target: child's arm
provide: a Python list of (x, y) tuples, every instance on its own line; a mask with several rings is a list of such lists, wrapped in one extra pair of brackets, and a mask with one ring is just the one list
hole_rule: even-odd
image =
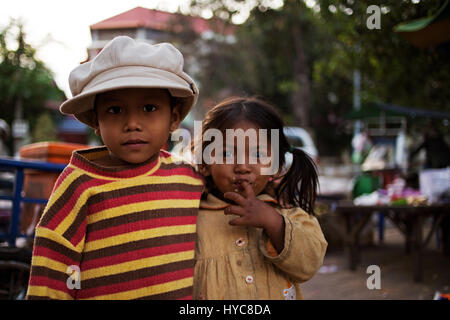
[(295, 282), (303, 282), (309, 280), (315, 274), (322, 264), (326, 252), (327, 244), (319, 224), (316, 218), (308, 214), (300, 208), (294, 208), (290, 209), (284, 209), (280, 210), (280, 216), (282, 216), (285, 222), (284, 239), (284, 247), (281, 252), (273, 250), (271, 240), (264, 231), (259, 242), (259, 249), (268, 261), (274, 264), (291, 278)]
[(251, 187), (244, 181), (242, 185), (244, 191), (243, 195), (233, 192), (224, 193), (224, 197), (234, 201), (237, 205), (230, 206), (225, 209), (225, 214), (234, 214), (240, 216), (230, 221), (230, 225), (252, 226), (264, 229), (259, 245), (260, 250), (269, 262), (274, 264), (281, 270), (287, 274), (294, 282), (303, 282), (311, 278), (317, 271), (322, 264), (327, 245), (326, 241), (316, 218), (308, 214), (300, 208), (282, 209), (280, 213), (271, 206), (256, 198)]
[(83, 178), (71, 170), (66, 169), (59, 177), (42, 217), (36, 229), (33, 251), (31, 270), (27, 295), (26, 299), (75, 299), (76, 291), (80, 284), (77, 280), (81, 280), (73, 273), (79, 271), (81, 253), (85, 237), (86, 200), (87, 194), (83, 185)]

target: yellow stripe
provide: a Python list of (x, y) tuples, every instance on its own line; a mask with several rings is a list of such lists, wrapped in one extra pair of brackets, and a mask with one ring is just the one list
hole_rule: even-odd
[(52, 193), (45, 210), (54, 204), (63, 194), (72, 183), (84, 173), (81, 172), (76, 170), (74, 171), (73, 171), (67, 176), (66, 177)]
[(87, 201), (90, 195), (90, 191), (89, 189), (85, 189), (82, 193), (77, 199), (70, 211), (55, 229), (55, 232), (59, 234), (64, 234), (65, 231), (72, 225), (79, 213), (82, 207)]
[(35, 237), (40, 237), (49, 239), (62, 245), (73, 251), (80, 253), (82, 251), (76, 249), (71, 242), (70, 242), (60, 234), (57, 233), (53, 230), (49, 229), (45, 227), (37, 227), (36, 230)]
[(195, 223), (190, 225), (170, 226), (149, 229), (132, 232), (118, 235), (93, 241), (89, 241), (85, 243), (84, 252), (88, 252), (100, 249), (114, 246), (127, 243), (141, 240), (145, 239), (149, 239), (157, 237), (191, 233), (195, 233), (196, 229)]
[(194, 278), (190, 277), (186, 278), (169, 282), (156, 285), (134, 290), (126, 291), (118, 293), (105, 295), (101, 296), (97, 296), (89, 299), (106, 300), (122, 300), (135, 299), (151, 295), (154, 295), (173, 291), (191, 286), (192, 286)]
[(27, 295), (43, 297), (48, 297), (52, 299), (65, 300), (73, 300), (72, 296), (69, 295), (69, 294), (59, 290), (49, 288), (45, 286), (29, 286), (28, 289)]
[(42, 256), (33, 256), (32, 261), (32, 263), (33, 267), (38, 266), (42, 266), (52, 270), (60, 272), (65, 274), (67, 270), (68, 266), (68, 265), (65, 264), (55, 260)]
[(133, 203), (107, 209), (88, 216), (87, 219), (87, 223), (89, 224), (97, 222), (101, 220), (108, 219), (132, 213), (134, 213), (146, 210), (152, 210), (170, 208), (198, 208), (199, 204), (199, 200), (188, 200), (166, 199), (164, 200), (154, 200), (136, 203)]
[(121, 263), (109, 266), (105, 266), (85, 271), (81, 270), (81, 279), (86, 280), (94, 278), (108, 276), (141, 269), (185, 260), (192, 260), (194, 257), (194, 250), (190, 250), (186, 251), (174, 253), (140, 259)]

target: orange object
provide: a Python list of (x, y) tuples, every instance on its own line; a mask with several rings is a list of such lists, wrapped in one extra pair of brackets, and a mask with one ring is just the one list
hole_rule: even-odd
[(30, 159), (53, 163), (68, 164), (73, 151), (76, 150), (89, 148), (88, 145), (77, 144), (61, 142), (39, 142), (23, 146), (19, 151), (20, 157), (26, 159)]

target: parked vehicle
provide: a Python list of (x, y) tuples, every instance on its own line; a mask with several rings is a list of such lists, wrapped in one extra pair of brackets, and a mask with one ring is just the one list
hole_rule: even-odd
[[(309, 155), (313, 159), (316, 164), (318, 164), (319, 158), (318, 151), (309, 133), (305, 129), (298, 127), (284, 127), (284, 133), (290, 145), (296, 148), (299, 148)], [(286, 163), (284, 167), (289, 168), (292, 162), (292, 154), (289, 152), (285, 154)]]

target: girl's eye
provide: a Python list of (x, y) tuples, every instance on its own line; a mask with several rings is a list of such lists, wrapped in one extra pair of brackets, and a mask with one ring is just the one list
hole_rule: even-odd
[(147, 104), (145, 105), (144, 106), (144, 111), (146, 112), (150, 112), (155, 111), (157, 107), (155, 105), (151, 104)]
[(117, 106), (112, 106), (108, 108), (107, 111), (108, 113), (117, 114), (121, 112), (121, 107)]
[(252, 153), (252, 157), (256, 158), (258, 159), (267, 157), (267, 154), (264, 152), (260, 151), (258, 152), (254, 152)]
[(225, 158), (231, 157), (233, 156), (233, 152), (231, 151), (225, 151), (224, 150), (223, 155)]

